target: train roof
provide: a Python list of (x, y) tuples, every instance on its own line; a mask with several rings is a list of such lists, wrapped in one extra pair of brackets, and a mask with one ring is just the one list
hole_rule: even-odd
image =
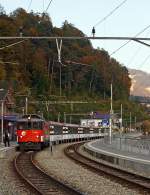
[(45, 121), (43, 117), (39, 115), (35, 114), (25, 114), (27, 115), (23, 115), (16, 121), (20, 122), (18, 121), (22, 122), (21, 121), (23, 122), (28, 121), (37, 122), (37, 121), (41, 122)]

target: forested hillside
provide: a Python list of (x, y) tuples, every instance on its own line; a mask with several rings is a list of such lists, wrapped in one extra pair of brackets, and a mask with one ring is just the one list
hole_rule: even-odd
[[(77, 97), (105, 98), (110, 97), (110, 83), (113, 82), (113, 87), (114, 99), (127, 99), (129, 95), (131, 82), (129, 77), (127, 68), (123, 66), (109, 55), (104, 49), (94, 49), (90, 41), (88, 40), (63, 40), (62, 49), (62, 65), (58, 61), (56, 41), (54, 40), (25, 40), (19, 44), (4, 49), (0, 49), (0, 80), (9, 80), (15, 84), (15, 90), (21, 93), (25, 93), (30, 90), (34, 96), (42, 94), (47, 96), (50, 95), (60, 95), (72, 98)], [(41, 14), (32, 12), (28, 13), (21, 8), (19, 8), (7, 16), (2, 6), (0, 9), (0, 36), (20, 36), (20, 29), (22, 30), (23, 36), (85, 36), (83, 32), (82, 32), (73, 25), (66, 21), (63, 22), (61, 29), (53, 26), (52, 20), (48, 14)], [(7, 45), (17, 42), (19, 40), (0, 40), (0, 46), (1, 48)], [(60, 67), (61, 69), (61, 85), (62, 89), (60, 92)]]

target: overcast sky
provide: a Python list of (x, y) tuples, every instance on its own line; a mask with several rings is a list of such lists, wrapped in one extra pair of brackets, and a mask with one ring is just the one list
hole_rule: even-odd
[[(90, 36), (92, 27), (99, 21), (111, 12), (114, 8), (120, 4), (124, 0), (53, 0), (48, 10), (48, 12), (52, 20), (54, 26), (60, 27), (65, 20), (73, 24), (87, 35)], [(127, 0), (121, 7), (103, 22), (96, 26), (96, 36), (134, 36), (141, 31), (147, 26), (150, 25), (150, 0)], [(118, 60), (122, 64), (130, 68), (139, 69), (150, 73), (150, 48), (134, 42), (131, 42), (111, 56)], [(17, 8), (21, 7), (27, 10), (31, 1), (31, 0), (0, 0), (0, 3), (4, 8), (8, 14)], [(123, 44), (126, 42), (124, 41), (102, 41), (95, 40), (92, 42), (94, 47), (98, 47), (103, 48), (110, 54)], [(43, 12), (46, 8), (50, 0), (33, 0), (31, 5), (29, 11), (33, 10), (35, 12)], [(140, 37), (150, 37), (150, 28), (149, 28), (140, 35)]]

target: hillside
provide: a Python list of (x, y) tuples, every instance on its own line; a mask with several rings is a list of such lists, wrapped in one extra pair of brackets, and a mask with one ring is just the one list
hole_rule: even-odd
[[(15, 85), (16, 92), (22, 94), (29, 94), (36, 97), (41, 94), (47, 97), (50, 96), (64, 96), (68, 98), (106, 98), (110, 97), (110, 83), (113, 82), (114, 99), (128, 99), (131, 84), (127, 69), (114, 59), (109, 56), (108, 52), (102, 49), (94, 49), (90, 41), (88, 40), (63, 40), (61, 57), (62, 65), (58, 61), (56, 40), (27, 40), (11, 47), (7, 47), (1, 50), (0, 51), (1, 60), (0, 67), (0, 80), (6, 80), (14, 83)], [(54, 27), (51, 19), (49, 15), (45, 13), (42, 14), (33, 12), (27, 13), (24, 9), (20, 8), (16, 10), (9, 15), (6, 15), (4, 10), (1, 7), (0, 16), (0, 36), (20, 36), (18, 35), (28, 36), (85, 36), (83, 32), (65, 20), (61, 28)], [(1, 40), (0, 42), (1, 48), (17, 42), (17, 40)]]
[[(123, 104), (123, 115), (127, 125), (129, 121), (129, 112), (135, 113), (131, 117), (137, 117), (137, 120), (142, 120), (148, 116), (144, 114), (144, 110), (141, 106), (127, 100), (129, 99), (131, 82), (127, 68), (121, 64), (109, 55), (108, 52), (101, 48), (95, 49), (89, 40), (85, 39), (79, 40), (62, 40), (61, 64), (58, 60), (56, 40), (39, 40), (33, 39), (31, 40), (26, 40), (18, 43), (18, 40), (0, 40), (1, 49), (0, 50), (1, 61), (0, 66), (0, 80), (13, 85), (14, 93), (16, 101), (16, 105), (15, 112), (22, 113), (26, 106), (26, 97), (28, 97), (28, 112), (43, 114), (46, 119), (57, 121), (60, 116), (60, 121), (64, 121), (65, 114), (68, 122), (70, 119), (70, 113), (75, 113), (80, 114), (75, 117), (72, 117), (72, 122), (78, 123), (83, 113), (91, 113), (91, 111), (96, 111), (104, 113), (109, 113), (110, 109), (110, 84), (113, 83), (113, 108), (118, 114), (120, 111), (120, 105)], [(27, 13), (24, 9), (20, 8), (8, 15), (6, 15), (4, 9), (0, 8), (0, 36), (40, 36), (76, 36), (85, 37), (86, 35), (79, 29), (65, 20), (60, 28), (53, 26), (52, 20), (48, 14), (44, 13), (41, 14), (32, 12)], [(58, 100), (87, 101), (87, 104), (62, 104), (48, 103), (51, 101), (56, 101)], [(8, 45), (15, 44), (12, 48)]]

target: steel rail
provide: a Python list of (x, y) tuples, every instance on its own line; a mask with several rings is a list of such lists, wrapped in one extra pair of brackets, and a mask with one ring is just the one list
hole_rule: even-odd
[(62, 194), (67, 195), (82, 195), (84, 194), (75, 189), (61, 182), (47, 174), (45, 170), (41, 169), (38, 164), (33, 158), (35, 154), (36, 153), (31, 152), (29, 153), (25, 152), (27, 153), (20, 153), (16, 158), (14, 161), (15, 170), (16, 170), (18, 174), (28, 185), (34, 191), (38, 194), (43, 195), (48, 195), (52, 194), (58, 195)]
[(102, 173), (107, 176), (110, 176), (111, 179), (114, 178), (118, 181), (116, 182), (121, 182), (124, 186), (124, 183), (127, 183), (132, 187), (138, 188), (143, 190), (143, 189), (148, 192), (150, 192), (150, 179), (143, 176), (126, 171), (120, 168), (116, 168), (110, 165), (108, 165), (92, 160), (92, 159), (85, 156), (78, 151), (79, 148), (84, 142), (83, 143), (73, 144), (65, 148), (64, 152), (66, 155), (77, 163), (81, 164), (84, 168), (85, 167), (93, 172), (94, 172), (101, 175), (101, 173)]

